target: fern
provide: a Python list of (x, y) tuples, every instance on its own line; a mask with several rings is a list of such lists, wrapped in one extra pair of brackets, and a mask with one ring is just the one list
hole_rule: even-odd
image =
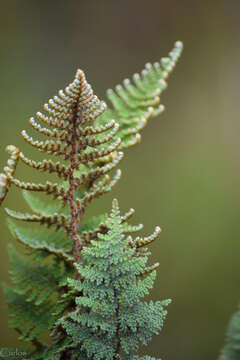
[[(136, 355), (140, 343), (147, 345), (153, 334), (158, 334), (162, 327), (166, 314), (165, 307), (169, 304), (169, 300), (146, 303), (139, 299), (149, 294), (149, 290), (153, 287), (156, 271), (150, 273), (146, 263), (150, 252), (140, 253), (137, 245), (139, 240), (125, 235), (125, 227), (122, 222), (117, 201), (114, 199), (112, 211), (106, 222), (109, 231), (105, 234), (99, 234), (97, 241), (93, 241), (91, 247), (82, 250), (83, 264), (75, 264), (80, 276), (84, 281), (69, 279), (68, 282), (71, 290), (81, 295), (76, 297), (76, 305), (74, 311), (57, 321), (65, 330), (70, 339), (67, 346), (62, 350), (67, 358), (103, 360), (126, 359), (145, 359)], [(158, 237), (161, 229), (157, 228), (154, 237)]]
[[(14, 288), (4, 285), (11, 321), (10, 325), (18, 331), (22, 340), (28, 341), (37, 348), (30, 359), (45, 359), (46, 350), (50, 351), (47, 345), (38, 340), (46, 331), (51, 330), (60, 315), (70, 311), (74, 301), (74, 293), (65, 301), (58, 301), (67, 290), (68, 278), (80, 279), (79, 272), (74, 264), (80, 263), (82, 249), (89, 245), (100, 234), (108, 231), (105, 214), (92, 218), (88, 222), (84, 222), (84, 213), (93, 200), (110, 191), (119, 179), (121, 174), (119, 169), (112, 173), (118, 166), (123, 156), (122, 150), (137, 143), (140, 138), (139, 132), (146, 125), (149, 118), (157, 115), (164, 109), (159, 103), (159, 95), (166, 87), (166, 79), (176, 63), (182, 51), (182, 44), (177, 42), (168, 57), (153, 65), (147, 64), (141, 75), (135, 74), (132, 82), (126, 79), (123, 86), (117, 85), (116, 92), (109, 90), (106, 94), (112, 105), (108, 108), (104, 102), (99, 100), (88, 83), (83, 72), (78, 70), (73, 82), (44, 105), (44, 112), (39, 112), (29, 122), (32, 129), (38, 133), (40, 140), (35, 140), (25, 130), (21, 133), (25, 141), (38, 151), (46, 153), (47, 158), (37, 162), (29, 158), (14, 146), (9, 146), (10, 158), (0, 177), (0, 204), (4, 201), (11, 184), (22, 189), (24, 198), (31, 210), (29, 214), (6, 209), (10, 231), (22, 246), (25, 251), (24, 256), (19, 254), (16, 249), (10, 246), (11, 274)], [(25, 182), (15, 177), (15, 172), (19, 162), (48, 175), (46, 183)], [(134, 214), (132, 209), (121, 218), (122, 226), (127, 232), (138, 231), (140, 227), (132, 227), (126, 222)], [(135, 245), (141, 249), (155, 238), (155, 233), (153, 237), (138, 240)], [(50, 202), (33, 193), (50, 195)], [(50, 175), (59, 177), (57, 182), (50, 181)], [(51, 341), (54, 345), (57, 341), (53, 331)], [(50, 156), (59, 157), (59, 161), (53, 161)], [(149, 274), (155, 267), (148, 268)], [(42, 140), (43, 135), (48, 140)]]
[(238, 309), (238, 310), (233, 316), (228, 326), (227, 332), (226, 335), (225, 345), (221, 352), (220, 357), (219, 355), (219, 360), (238, 360), (240, 357), (240, 309)]

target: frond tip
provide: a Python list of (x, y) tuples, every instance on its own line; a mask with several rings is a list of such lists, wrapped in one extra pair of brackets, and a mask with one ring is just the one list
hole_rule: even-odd
[(160, 95), (167, 87), (167, 79), (178, 61), (182, 52), (183, 46), (182, 42), (177, 41), (168, 56), (153, 64), (149, 63), (146, 64), (144, 69), (140, 73), (136, 73), (130, 78), (126, 78), (122, 83), (115, 86), (115, 89), (109, 89), (106, 95), (111, 105), (109, 107), (98, 120), (99, 125), (105, 124), (108, 120), (113, 119), (120, 124), (120, 128), (118, 135), (121, 139), (120, 150), (137, 144), (140, 140), (140, 132), (147, 124), (150, 118), (157, 116), (164, 111), (164, 106), (160, 102)]
[(6, 147), (6, 151), (10, 154), (10, 158), (7, 162), (7, 165), (4, 169), (4, 173), (0, 173), (0, 206), (8, 193), (10, 185), (9, 177), (14, 175), (18, 163), (19, 157), (19, 149), (12, 145), (10, 145)]
[(157, 226), (155, 229), (154, 233), (147, 237), (142, 238), (138, 237), (137, 237), (135, 241), (137, 248), (139, 248), (147, 245), (151, 243), (157, 239), (160, 235), (162, 231), (160, 227)]

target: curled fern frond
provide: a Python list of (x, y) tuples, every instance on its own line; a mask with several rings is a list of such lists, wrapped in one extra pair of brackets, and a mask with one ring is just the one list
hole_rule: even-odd
[(154, 233), (151, 235), (147, 237), (142, 238), (138, 237), (135, 240), (136, 246), (139, 248), (147, 245), (151, 243), (157, 239), (158, 239), (162, 231), (160, 227), (156, 227)]
[(0, 205), (1, 205), (6, 196), (9, 189), (10, 184), (10, 180), (9, 178), (13, 176), (16, 170), (17, 165), (19, 160), (19, 149), (12, 145), (8, 145), (10, 146), (7, 146), (6, 151), (11, 155), (9, 161), (8, 159), (7, 165), (4, 169), (4, 173), (0, 173)]

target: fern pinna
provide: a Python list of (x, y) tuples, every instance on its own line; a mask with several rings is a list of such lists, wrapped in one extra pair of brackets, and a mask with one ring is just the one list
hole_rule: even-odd
[(146, 344), (150, 341), (153, 334), (158, 334), (162, 327), (167, 313), (165, 307), (169, 304), (169, 300), (153, 302), (140, 301), (152, 288), (157, 273), (152, 269), (159, 265), (157, 263), (152, 267), (146, 267), (149, 253), (147, 249), (141, 250), (143, 245), (149, 243), (159, 236), (161, 229), (157, 227), (153, 235), (143, 239), (138, 238), (134, 239), (131, 235), (127, 235), (131, 230), (130, 226), (122, 222), (117, 201), (115, 198), (110, 216), (106, 219), (106, 225), (109, 230), (106, 234), (98, 234), (98, 239), (91, 242), (91, 247), (85, 247), (82, 252), (82, 264), (75, 263), (76, 268), (83, 280), (68, 279), (70, 290), (76, 293), (75, 307), (73, 311), (69, 313), (57, 322), (66, 330), (68, 342), (59, 353), (64, 352), (66, 358), (88, 360), (113, 360), (117, 359), (132, 360), (155, 359), (148, 356), (141, 357), (137, 355), (139, 344)]
[[(53, 327), (59, 314), (71, 306), (71, 301), (67, 304), (57, 301), (66, 290), (68, 277), (80, 277), (73, 264), (80, 262), (81, 250), (97, 237), (97, 234), (106, 232), (106, 215), (97, 216), (84, 223), (83, 217), (87, 207), (93, 200), (110, 191), (120, 177), (120, 170), (116, 170), (112, 177), (107, 174), (117, 167), (123, 156), (122, 150), (140, 141), (139, 131), (146, 125), (149, 118), (157, 115), (164, 109), (160, 103), (159, 95), (166, 86), (166, 79), (176, 63), (182, 51), (182, 42), (177, 42), (168, 57), (153, 65), (147, 64), (141, 75), (135, 74), (132, 82), (126, 79), (123, 85), (117, 85), (116, 91), (108, 90), (107, 96), (113, 106), (109, 108), (95, 96), (82, 71), (78, 70), (73, 82), (45, 105), (43, 113), (39, 112), (29, 121), (31, 128), (50, 139), (45, 141), (34, 140), (26, 131), (21, 132), (24, 140), (39, 151), (62, 158), (62, 160), (55, 162), (48, 158), (41, 161), (35, 161), (28, 158), (14, 146), (7, 147), (11, 155), (0, 179), (0, 204), (4, 199), (10, 186), (14, 185), (23, 190), (23, 195), (32, 212), (26, 214), (6, 209), (10, 219), (9, 226), (12, 233), (25, 248), (29, 257), (22, 256), (15, 248), (10, 247), (11, 274), (14, 288), (4, 285), (11, 320), (9, 324), (20, 333), (20, 339), (31, 342), (36, 348), (36, 355), (42, 353), (48, 346), (41, 340), (41, 335)], [(55, 183), (48, 180), (44, 183), (23, 182), (15, 177), (15, 171), (19, 161), (34, 169), (58, 176), (60, 180)], [(45, 201), (33, 192), (51, 195), (51, 201)], [(23, 221), (27, 226), (20, 225), (11, 219)], [(123, 223), (131, 215), (131, 211), (122, 219)]]

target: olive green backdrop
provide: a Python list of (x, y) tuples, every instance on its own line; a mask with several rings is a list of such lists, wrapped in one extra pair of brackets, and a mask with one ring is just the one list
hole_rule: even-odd
[[(240, 301), (240, 88), (240, 2), (231, 0), (194, 1), (188, 0), (143, 1), (139, 0), (103, 1), (28, 1), (0, 0), (0, 168), (4, 165), (7, 158), (4, 149), (7, 144), (15, 144), (34, 157), (30, 147), (24, 144), (19, 134), (21, 130), (27, 127), (28, 118), (41, 108), (44, 102), (71, 81), (78, 66), (86, 71), (88, 79), (99, 96), (104, 98), (105, 90), (142, 68), (147, 61), (156, 61), (170, 50), (175, 40), (183, 40), (185, 48), (183, 55), (168, 83), (169, 87), (161, 98), (167, 109), (162, 116), (151, 121), (143, 133), (141, 145), (126, 151), (121, 167), (123, 171), (122, 179), (110, 195), (94, 203), (89, 212), (94, 214), (104, 209), (109, 209), (112, 197), (118, 196), (123, 211), (133, 206), (137, 211), (135, 220), (145, 223), (145, 235), (157, 225), (163, 228), (161, 239), (152, 246), (152, 261), (159, 260), (161, 265), (153, 295), (154, 299), (171, 297), (174, 301), (169, 307), (169, 315), (161, 335), (154, 338), (147, 351), (154, 356), (172, 360), (215, 360), (223, 343), (226, 324)], [(0, 209), (0, 258), (1, 280), (8, 280), (7, 245), (11, 240), (6, 227), (4, 210)], [(0, 347), (19, 346), (14, 331), (8, 329), (6, 310), (1, 308)], [(6, 206), (20, 210), (25, 207), (19, 193), (12, 191), (6, 202)], [(24, 178), (32, 173), (22, 165), (18, 170), (18, 178)], [(1, 305), (5, 301), (1, 292)]]

